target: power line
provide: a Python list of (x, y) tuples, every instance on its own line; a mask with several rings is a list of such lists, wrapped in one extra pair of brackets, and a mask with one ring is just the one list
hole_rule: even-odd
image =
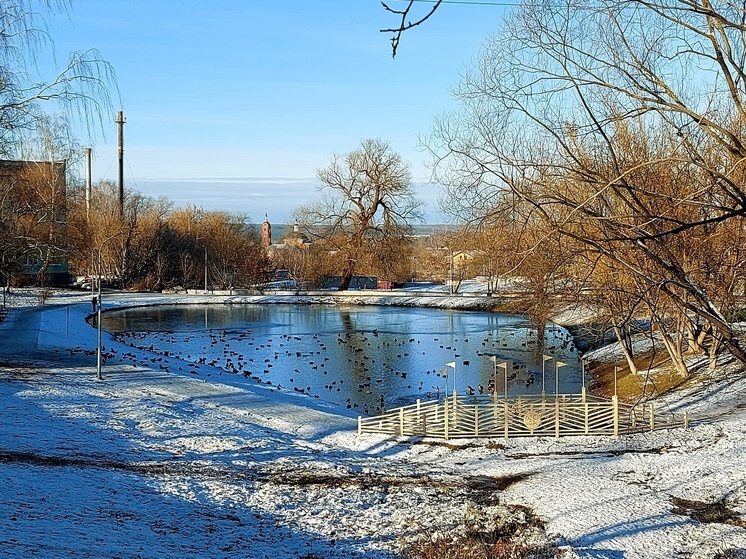
[[(441, 3), (444, 4), (472, 5), (473, 6), (518, 6), (519, 2), (503, 2), (488, 0), (484, 1), (474, 0), (442, 0)], [(437, 2), (437, 0), (414, 0), (415, 3), (427, 3), (432, 4)], [(409, 0), (396, 0), (401, 1), (409, 2)]]

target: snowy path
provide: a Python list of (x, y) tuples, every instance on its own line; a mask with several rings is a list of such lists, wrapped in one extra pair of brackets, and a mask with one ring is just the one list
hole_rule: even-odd
[(78, 304), (17, 311), (0, 329), (0, 364), (0, 380), (0, 546), (5, 557), (107, 557), (394, 558), (399, 537), (412, 537), (425, 530), (450, 527), (462, 517), (468, 504), (491, 499), (532, 506), (559, 542), (571, 546), (565, 557), (604, 558), (714, 558), (722, 549), (738, 550), (731, 557), (746, 556), (746, 529), (729, 523), (702, 524), (672, 511), (671, 497), (712, 502), (722, 499), (736, 512), (746, 513), (746, 417), (739, 406), (746, 387), (740, 380), (682, 400), (703, 417), (725, 408), (729, 413), (719, 420), (695, 423), (692, 429), (613, 438), (497, 440), (488, 448), (484, 442), (462, 441), (461, 448), (355, 435), (355, 419), (295, 395), (284, 395), (223, 376), (178, 372), (179, 360), (153, 362), (154, 356), (118, 346), (105, 335), (105, 347), (117, 357), (107, 360), (103, 382), (95, 381), (95, 331), (83, 322), (91, 303), (83, 301)]

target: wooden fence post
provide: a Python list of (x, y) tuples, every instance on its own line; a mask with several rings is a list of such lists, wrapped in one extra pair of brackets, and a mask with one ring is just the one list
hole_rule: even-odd
[[(422, 426), (423, 418), (421, 410), (421, 400), (417, 398), (416, 403), (417, 418), (416, 425), (416, 429), (420, 429)], [(412, 434), (416, 434), (416, 431)]]
[(589, 406), (588, 402), (585, 398), (585, 392), (583, 392), (584, 417), (584, 433), (587, 434), (589, 433)]
[(559, 400), (555, 398), (555, 438), (559, 439), (560, 435), (560, 407)]
[(454, 429), (458, 430), (458, 422), (457, 401), (457, 393), (454, 389), (453, 396), (453, 414), (452, 414), (454, 425)]
[(505, 401), (504, 404), (504, 438), (507, 439), (509, 438), (509, 418), (510, 412), (509, 405), (507, 401)]
[(444, 414), (444, 436), (445, 440), (449, 440), (449, 415), (448, 404), (448, 400), (446, 397), (445, 401)]
[(649, 416), (650, 430), (653, 431), (655, 430), (655, 416), (654, 403), (650, 401), (650, 409)]
[(474, 432), (474, 436), (477, 437), (479, 436), (479, 405), (478, 403), (474, 405), (474, 412), (475, 410), (474, 419), (475, 423)]
[(400, 407), (399, 414), (399, 418), (400, 436), (404, 436), (404, 409)]
[(612, 398), (613, 427), (613, 435), (618, 437), (619, 431), (619, 417), (618, 402), (618, 398), (615, 394)]

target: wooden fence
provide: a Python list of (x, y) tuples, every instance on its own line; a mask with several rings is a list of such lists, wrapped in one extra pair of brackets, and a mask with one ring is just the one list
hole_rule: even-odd
[(390, 410), (380, 415), (358, 418), (358, 432), (386, 434), (402, 436), (422, 436), (447, 439), (456, 438), (551, 436), (557, 437), (573, 435), (616, 435), (679, 426), (688, 427), (688, 414), (656, 413), (654, 403), (641, 404), (634, 406), (618, 402), (617, 396), (607, 399), (583, 394), (541, 395), (526, 395), (507, 400), (483, 396), (450, 397), (445, 400), (422, 402)]

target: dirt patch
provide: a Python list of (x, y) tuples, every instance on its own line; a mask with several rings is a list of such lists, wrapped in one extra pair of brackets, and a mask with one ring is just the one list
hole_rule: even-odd
[(474, 476), (466, 479), (466, 486), (472, 489), (484, 491), (503, 491), (514, 484), (529, 478), (530, 474), (523, 473), (503, 476)]
[[(626, 361), (593, 362), (588, 365), (587, 372), (593, 377), (588, 387), (592, 393), (609, 398), (614, 394), (615, 381), (617, 393), (621, 401), (634, 402), (643, 397), (655, 397), (681, 385), (685, 380), (677, 372), (670, 363), (670, 357), (650, 351), (637, 356), (636, 362), (641, 372), (651, 368), (657, 369), (656, 374), (631, 374)], [(615, 376), (615, 366), (617, 371)]]
[(440, 440), (425, 439), (414, 439), (407, 442), (406, 445), (412, 444), (417, 445), (436, 447), (446, 448), (450, 450), (462, 450), (476, 448), (486, 448), (492, 450), (503, 450), (507, 447), (501, 443), (489, 440), (486, 443), (480, 442), (457, 443)]
[(557, 451), (542, 453), (518, 453), (506, 455), (506, 458), (515, 459), (529, 459), (537, 457), (542, 457), (559, 456), (568, 458), (587, 459), (596, 459), (600, 457), (616, 457), (631, 454), (664, 454), (676, 447), (668, 446), (656, 447), (638, 449), (634, 448), (601, 451), (597, 450), (585, 451)]
[(443, 490), (464, 489), (477, 493), (489, 494), (506, 489), (515, 483), (529, 478), (528, 473), (505, 476), (476, 476), (437, 478), (426, 475), (386, 475), (368, 472), (362, 473), (346, 470), (329, 473), (307, 470), (238, 469), (223, 465), (202, 464), (175, 460), (130, 462), (116, 461), (96, 456), (54, 456), (23, 452), (0, 451), (0, 463), (13, 463), (46, 468), (93, 468), (135, 473), (140, 475), (160, 477), (171, 476), (181, 476), (207, 479), (240, 480), (269, 483), (299, 487), (307, 486), (372, 488), (377, 487), (433, 487)]
[(688, 516), (700, 523), (713, 523), (728, 524), (746, 528), (746, 523), (737, 512), (727, 507), (724, 499), (714, 502), (709, 502), (691, 500), (675, 497), (671, 497), (671, 501), (674, 506), (672, 510), (673, 513)]
[(352, 486), (364, 488), (384, 487), (389, 488), (424, 487), (433, 487), (442, 491), (465, 490), (471, 494), (471, 498), (480, 503), (498, 502), (496, 493), (503, 491), (512, 485), (528, 478), (530, 474), (518, 474), (503, 476), (469, 476), (459, 477), (453, 476), (445, 478), (428, 476), (429, 475), (413, 476), (401, 475), (397, 476), (366, 473), (343, 472), (331, 474), (308, 471), (294, 471), (292, 472), (265, 472), (258, 476), (260, 480), (283, 485), (304, 486), (345, 487)]

